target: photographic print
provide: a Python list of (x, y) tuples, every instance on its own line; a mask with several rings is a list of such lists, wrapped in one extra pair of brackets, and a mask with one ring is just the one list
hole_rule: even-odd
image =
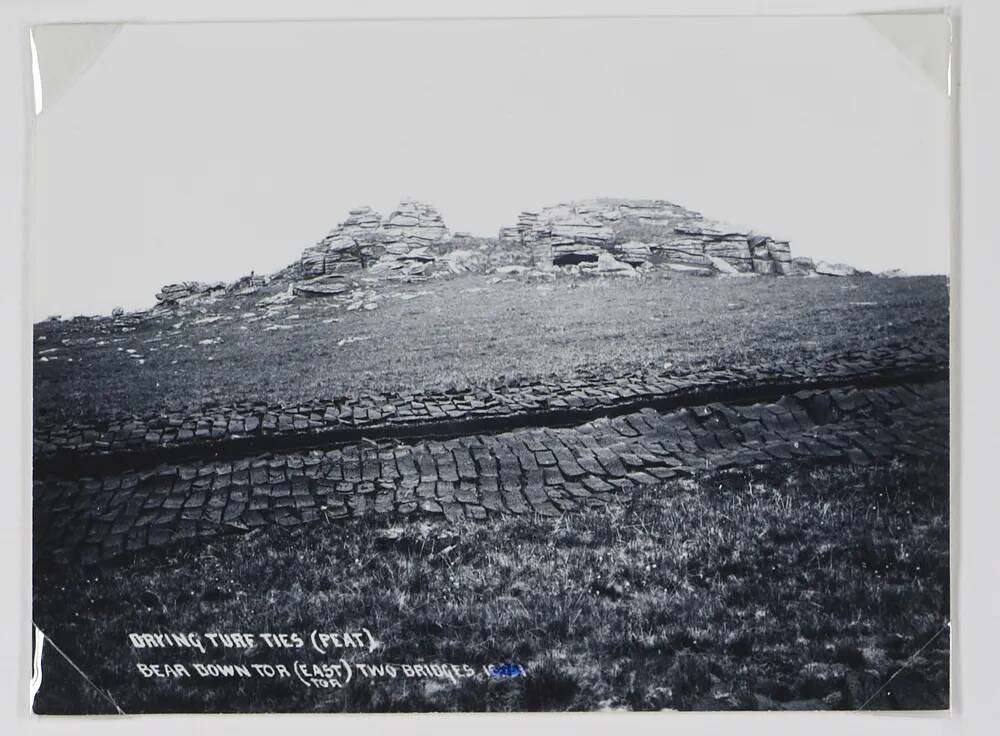
[(949, 389), (951, 21), (945, 12), (877, 16), (589, 18), (44, 25), (31, 28), (34, 96), (27, 259), (32, 342), (34, 712), (41, 714), (490, 711), (947, 710), (950, 706)]

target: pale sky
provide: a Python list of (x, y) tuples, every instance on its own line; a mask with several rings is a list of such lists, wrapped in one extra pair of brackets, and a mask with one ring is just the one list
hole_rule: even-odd
[[(404, 197), (435, 204), (451, 229), (492, 236), (522, 210), (597, 196), (663, 199), (791, 241), (793, 253), (879, 270), (897, 267), (914, 274), (948, 272), (948, 104), (939, 49), (944, 17), (929, 25), (931, 55), (917, 60), (880, 27), (858, 17), (476, 21), (429, 21), (127, 25), (86, 52), (95, 30), (36, 31), (44, 103), (34, 129), (29, 260), (31, 316), (90, 314), (150, 306), (161, 284), (184, 280), (232, 280), (253, 270), (264, 274), (286, 266), (361, 203), (387, 213)], [(72, 46), (79, 32), (75, 67), (60, 70), (57, 51)]]

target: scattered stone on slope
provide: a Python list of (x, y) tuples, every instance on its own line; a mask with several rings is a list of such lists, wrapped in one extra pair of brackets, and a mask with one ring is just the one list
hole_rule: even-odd
[(229, 283), (220, 282), (208, 283), (189, 281), (164, 285), (155, 297), (160, 307), (175, 307), (179, 305), (198, 302), (205, 298), (212, 297), (225, 293), (234, 293), (243, 295), (252, 294), (271, 281), (271, 276), (259, 276), (252, 273)]
[(858, 270), (849, 265), (838, 263), (831, 263), (824, 261), (819, 261), (816, 265), (815, 272), (821, 275), (845, 277), (858, 275)]
[(668, 262), (665, 267), (670, 270), (691, 275), (708, 276), (712, 276), (718, 273), (711, 265), (702, 266), (688, 263), (682, 263)]
[(294, 294), (300, 296), (328, 296), (342, 294), (350, 290), (351, 287), (345, 282), (341, 276), (335, 274), (330, 276), (325, 276), (314, 279), (297, 282), (294, 286)]
[(273, 307), (285, 305), (294, 300), (294, 285), (289, 285), (287, 289), (272, 295), (263, 299), (257, 303), (259, 307)]
[(173, 284), (167, 284), (154, 296), (162, 304), (175, 304), (212, 293), (220, 293), (226, 290), (225, 284), (219, 282), (208, 284), (200, 282), (189, 281)]
[(227, 291), (234, 292), (241, 295), (245, 295), (254, 293), (270, 282), (270, 276), (258, 276), (252, 273), (250, 275), (244, 276), (227, 286)]
[(812, 258), (805, 257), (794, 257), (791, 262), (791, 271), (792, 275), (800, 275), (802, 276), (815, 275), (816, 269), (816, 265)]

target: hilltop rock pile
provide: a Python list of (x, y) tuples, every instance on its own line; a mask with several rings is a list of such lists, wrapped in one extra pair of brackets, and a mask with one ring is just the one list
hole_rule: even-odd
[(516, 225), (502, 228), (499, 234), (501, 240), (520, 243), (530, 249), (536, 267), (597, 262), (602, 253), (609, 253), (619, 260), (632, 266), (654, 263), (678, 270), (712, 273), (745, 273), (789, 275), (795, 272), (788, 242), (709, 219), (698, 213), (669, 202), (658, 200), (620, 200), (603, 199), (559, 204), (536, 212), (522, 211)]
[[(275, 308), (297, 297), (332, 297), (349, 309), (376, 309), (375, 284), (386, 280), (415, 281), (469, 272), (495, 274), (492, 284), (522, 278), (548, 280), (561, 276), (640, 277), (654, 267), (706, 276), (777, 275), (846, 277), (868, 274), (850, 266), (791, 256), (789, 242), (714, 220), (670, 202), (659, 200), (598, 199), (566, 203), (520, 214), (517, 224), (501, 228), (498, 238), (477, 237), (466, 233), (451, 233), (434, 206), (416, 201), (404, 201), (386, 218), (368, 206), (356, 208), (321, 241), (303, 251), (301, 258), (275, 274), (259, 276), (253, 272), (230, 283), (184, 282), (164, 285), (156, 295), (158, 311), (188, 306), (198, 308), (224, 294), (251, 295), (263, 289), (261, 305)], [(894, 271), (880, 275), (899, 276), (903, 273)]]
[(304, 251), (300, 261), (306, 276), (312, 277), (337, 275), (363, 268), (371, 268), (382, 271), (399, 271), (406, 275), (421, 275), (434, 257), (429, 248), (449, 238), (450, 234), (439, 213), (431, 206), (417, 201), (404, 201), (384, 221), (379, 213), (366, 206), (351, 210), (348, 217), (318, 243)]
[(563, 203), (537, 211), (522, 211), (516, 224), (501, 228), (497, 240), (450, 232), (435, 207), (416, 201), (404, 201), (386, 218), (368, 207), (356, 208), (320, 242), (305, 250), (293, 270), (296, 294), (314, 296), (337, 295), (349, 290), (338, 281), (357, 271), (395, 279), (413, 280), (441, 274), (485, 270), (502, 266), (517, 266), (533, 276), (553, 277), (553, 266), (565, 267), (564, 273), (636, 275), (651, 267), (708, 276), (775, 275), (852, 275), (861, 273), (845, 265), (816, 263), (807, 258), (793, 258), (788, 241), (705, 217), (700, 213), (664, 200), (593, 199)]

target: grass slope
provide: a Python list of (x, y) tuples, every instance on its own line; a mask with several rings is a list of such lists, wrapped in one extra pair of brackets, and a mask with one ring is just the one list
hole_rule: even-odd
[(34, 401), (36, 419), (48, 422), (199, 406), (203, 403), (248, 400), (289, 403), (308, 398), (495, 384), (514, 378), (572, 374), (581, 370), (619, 370), (667, 364), (694, 368), (705, 365), (784, 361), (815, 352), (871, 348), (891, 341), (948, 340), (948, 288), (944, 278), (707, 279), (659, 272), (634, 280), (560, 279), (542, 285), (521, 278), (495, 283), (495, 277), (470, 274), (411, 285), (373, 284), (367, 300), (375, 309), (347, 311), (334, 300), (299, 299), (286, 306), (261, 307), (260, 300), (276, 288), (253, 295), (235, 295), (150, 316), (140, 321), (84, 320), (39, 323), (35, 326)]
[[(127, 711), (310, 710), (374, 710), (906, 708), (948, 706), (948, 593), (948, 468), (925, 462), (886, 467), (764, 468), (727, 472), (641, 490), (603, 509), (555, 519), (509, 518), (445, 528), (411, 523), (386, 536), (391, 520), (373, 518), (284, 530), (277, 529), (151, 555), (85, 575), (74, 569), (36, 570), (34, 610), (37, 623)], [(527, 678), (492, 679), (481, 674), (455, 683), (436, 678), (368, 681), (358, 677), (344, 690), (307, 689), (294, 678), (274, 680), (143, 679), (135, 663), (209, 661), (290, 663), (323, 658), (303, 650), (235, 649), (205, 657), (176, 649), (159, 654), (129, 648), (127, 632), (273, 632), (344, 631), (368, 626), (383, 644), (373, 653), (343, 655), (358, 663), (513, 663), (525, 667)], [(48, 712), (74, 711), (76, 700), (50, 695), (40, 701)]]

